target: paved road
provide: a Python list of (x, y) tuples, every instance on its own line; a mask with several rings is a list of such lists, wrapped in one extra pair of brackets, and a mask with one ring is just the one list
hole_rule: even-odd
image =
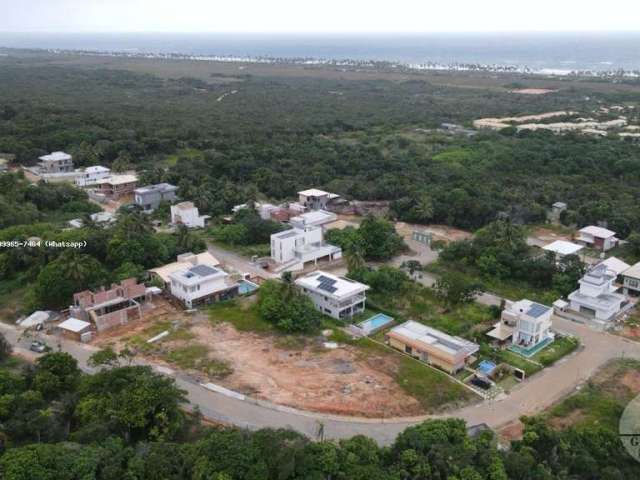
[[(529, 415), (541, 411), (573, 391), (599, 368), (609, 360), (622, 357), (640, 359), (640, 344), (623, 338), (591, 330), (587, 327), (564, 319), (554, 318), (555, 330), (580, 337), (582, 344), (581, 349), (519, 385), (505, 398), (483, 402), (454, 411), (447, 415), (465, 419), (471, 425), (485, 422), (495, 428), (517, 419), (522, 415)], [(206, 418), (252, 429), (266, 427), (288, 427), (315, 438), (321, 423), (326, 438), (344, 438), (359, 434), (370, 436), (383, 445), (391, 443), (397, 434), (408, 426), (436, 416), (376, 420), (318, 414), (274, 405), (264, 401), (242, 400), (208, 390), (200, 385), (193, 379), (177, 375), (168, 369), (155, 367), (159, 372), (173, 376), (180, 387), (187, 391), (190, 402), (198, 406)], [(61, 348), (77, 358), (81, 367), (88, 372), (93, 371), (85, 363), (96, 348), (61, 339)], [(14, 346), (18, 343), (18, 331), (10, 326), (0, 323), (0, 329)], [(57, 339), (49, 337), (45, 339), (50, 346), (57, 346)], [(25, 348), (27, 344), (23, 341), (18, 347)]]

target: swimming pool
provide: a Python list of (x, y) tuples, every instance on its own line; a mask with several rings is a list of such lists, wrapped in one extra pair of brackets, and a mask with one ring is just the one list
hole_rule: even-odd
[(390, 323), (394, 321), (394, 318), (382, 313), (379, 313), (375, 315), (364, 321), (360, 322), (357, 326), (362, 330), (365, 335), (369, 335), (374, 332), (382, 328)]
[(491, 373), (495, 370), (496, 366), (497, 365), (493, 362), (488, 360), (482, 360), (479, 364), (477, 368), (477, 370), (487, 376), (491, 375)]
[(238, 282), (239, 290), (238, 290), (240, 295), (247, 295), (256, 291), (259, 287), (258, 285), (252, 282), (243, 279)]

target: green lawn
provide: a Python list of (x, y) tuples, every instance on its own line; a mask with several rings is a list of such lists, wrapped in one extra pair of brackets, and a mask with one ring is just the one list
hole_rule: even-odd
[(395, 380), (403, 390), (418, 400), (427, 413), (436, 412), (444, 408), (462, 404), (478, 398), (466, 388), (450, 379), (447, 375), (406, 356), (402, 356), (398, 372), (395, 376)]
[(531, 359), (532, 360), (542, 364), (546, 367), (551, 365), (561, 358), (572, 352), (578, 347), (580, 342), (577, 338), (568, 336), (557, 336), (553, 343), (552, 343), (539, 352), (534, 355)]
[[(570, 396), (548, 410), (544, 416), (551, 424), (558, 428), (565, 428), (571, 426), (581, 426), (598, 425), (617, 433), (619, 420), (625, 407), (636, 395), (640, 394), (640, 379), (638, 373), (640, 369), (640, 361), (632, 360), (615, 360), (604, 367), (578, 392)], [(627, 380), (630, 375), (635, 381)]]
[(261, 318), (257, 310), (257, 303), (251, 298), (246, 299), (235, 299), (215, 304), (208, 308), (209, 318), (212, 323), (225, 322), (231, 323), (238, 331), (250, 331), (264, 333), (275, 333), (275, 329), (273, 325)]
[(219, 378), (226, 377), (234, 371), (228, 363), (222, 360), (208, 358), (208, 354), (209, 350), (207, 346), (202, 344), (196, 343), (176, 348), (171, 350), (163, 356), (169, 362), (175, 364), (181, 368), (198, 370), (211, 376)]

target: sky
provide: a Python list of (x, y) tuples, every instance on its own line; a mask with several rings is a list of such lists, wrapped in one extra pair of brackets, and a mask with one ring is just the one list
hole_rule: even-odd
[(279, 32), (284, 33), (407, 32), (456, 32), (607, 31), (640, 31), (640, 0), (538, 0), (527, 2), (512, 0), (250, 0), (0, 0), (0, 32)]

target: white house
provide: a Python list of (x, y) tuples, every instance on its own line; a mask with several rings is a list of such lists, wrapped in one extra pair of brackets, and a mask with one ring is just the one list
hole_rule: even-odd
[(625, 262), (613, 256), (606, 259), (599, 263), (606, 266), (607, 270), (609, 271), (617, 277), (621, 275), (628, 270), (631, 266)]
[(584, 316), (598, 320), (607, 321), (614, 319), (627, 301), (625, 296), (615, 292), (617, 288), (614, 284), (616, 276), (608, 269), (606, 265), (600, 264), (594, 267), (590, 270), (579, 280), (580, 288), (569, 295), (568, 298), (570, 304), (569, 309), (579, 313)]
[(636, 296), (640, 295), (640, 262), (638, 262), (622, 273), (624, 293), (627, 294)]
[(546, 251), (552, 252), (554, 253), (556, 262), (560, 261), (564, 257), (570, 255), (577, 255), (584, 247), (580, 245), (567, 241), (563, 240), (557, 240), (541, 248)]
[(210, 216), (206, 215), (200, 215), (197, 207), (191, 202), (182, 202), (171, 206), (171, 224), (181, 224), (186, 226), (189, 228), (203, 228)]
[(579, 235), (578, 240), (588, 246), (605, 251), (607, 251), (613, 248), (618, 244), (618, 240), (615, 236), (615, 232), (598, 226), (588, 226), (579, 230)]
[(110, 169), (106, 167), (102, 166), (91, 166), (86, 168), (75, 178), (75, 182), (77, 186), (82, 187), (86, 187), (94, 185), (99, 181), (110, 176)]
[(227, 273), (223, 269), (211, 267), (207, 265), (200, 264), (184, 269), (175, 271), (169, 274), (170, 282), (170, 291), (173, 296), (178, 299), (189, 309), (197, 305), (210, 303), (227, 299), (237, 295), (239, 286), (237, 282), (231, 282)]
[(551, 307), (524, 299), (510, 304), (502, 313), (502, 321), (513, 322), (513, 327), (512, 344), (527, 349), (533, 348), (540, 343), (548, 339), (553, 339), (554, 335), (551, 331), (553, 310)]
[(338, 199), (341, 196), (331, 193), (313, 188), (311, 189), (305, 190), (298, 192), (299, 203), (310, 210), (326, 210), (331, 201)]
[(163, 266), (154, 268), (149, 270), (151, 277), (161, 279), (165, 286), (166, 287), (170, 285), (171, 280), (170, 275), (175, 272), (183, 270), (187, 270), (192, 267), (198, 265), (205, 265), (214, 268), (219, 266), (220, 262), (210, 253), (206, 251), (198, 254), (190, 252), (184, 253), (177, 256), (176, 262), (171, 263)]
[(321, 227), (311, 226), (312, 227), (294, 228), (271, 235), (271, 258), (280, 265), (280, 270), (299, 270), (303, 269), (305, 264), (313, 261), (315, 265), (321, 259), (333, 260), (341, 258), (342, 252), (340, 248), (326, 243), (324, 241), (323, 231)]
[(318, 310), (327, 315), (340, 320), (349, 318), (365, 310), (367, 285), (358, 282), (353, 280), (320, 271), (315, 271), (295, 280), (295, 284), (299, 287), (304, 294), (310, 298)]
[(337, 220), (337, 216), (333, 213), (323, 210), (316, 210), (298, 215), (290, 218), (289, 222), (294, 228), (303, 229), (306, 227), (311, 227), (315, 226), (320, 227), (333, 222)]

